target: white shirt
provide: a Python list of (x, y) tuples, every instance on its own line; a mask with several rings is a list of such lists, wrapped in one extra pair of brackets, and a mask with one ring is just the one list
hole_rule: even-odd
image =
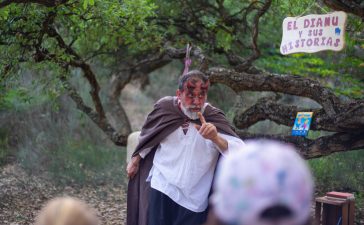
[[(185, 135), (181, 127), (177, 129), (164, 139), (156, 151), (153, 162), (153, 166), (149, 174), (147, 181), (151, 181), (151, 187), (165, 194), (178, 204), (194, 212), (201, 212), (207, 209), (208, 203), (208, 195), (210, 191), (213, 177), (219, 154), (219, 148), (211, 141), (202, 137), (191, 122)], [(223, 134), (219, 134), (228, 141), (228, 148), (222, 155), (226, 154), (230, 151), (235, 151), (244, 145), (243, 141), (235, 137)], [(143, 158), (148, 152), (141, 152)]]

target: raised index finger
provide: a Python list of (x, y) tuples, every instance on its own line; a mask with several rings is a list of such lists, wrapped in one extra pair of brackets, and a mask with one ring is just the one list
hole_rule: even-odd
[(205, 124), (206, 122), (205, 118), (204, 117), (201, 112), (199, 112), (197, 113), (199, 118), (201, 122), (201, 124)]

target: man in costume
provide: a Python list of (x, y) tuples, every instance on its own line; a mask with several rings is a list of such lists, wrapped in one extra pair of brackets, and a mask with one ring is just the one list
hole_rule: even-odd
[(138, 145), (127, 167), (127, 171), (129, 179), (128, 194), (127, 225), (196, 225), (204, 223), (207, 215), (208, 199), (217, 162), (220, 154), (225, 155), (231, 151), (235, 151), (244, 144), (233, 131), (222, 111), (206, 103), (209, 80), (202, 72), (194, 70), (187, 73), (180, 78), (179, 85), (175, 97), (166, 97), (159, 100), (155, 105), (153, 110), (148, 116), (142, 129)]

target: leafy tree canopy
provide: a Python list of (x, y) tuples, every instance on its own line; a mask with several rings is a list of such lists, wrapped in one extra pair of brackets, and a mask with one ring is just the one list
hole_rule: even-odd
[[(25, 94), (36, 90), (25, 90), (18, 87), (26, 71), (36, 71), (38, 84), (42, 87), (40, 91), (55, 99), (61, 92), (66, 92), (83, 112), (104, 131), (116, 145), (125, 145), (127, 136), (131, 131), (130, 124), (119, 98), (121, 91), (130, 80), (139, 79), (143, 85), (147, 84), (149, 73), (175, 60), (183, 59), (185, 52), (184, 48), (187, 43), (191, 43), (195, 66), (209, 75), (212, 82), (225, 84), (236, 92), (247, 91), (266, 91), (278, 93), (277, 97), (260, 99), (256, 104), (247, 110), (236, 113), (234, 120), (235, 126), (240, 129), (239, 134), (244, 139), (262, 137), (262, 135), (249, 133), (245, 130), (261, 120), (270, 120), (282, 125), (291, 126), (297, 111), (309, 110), (314, 112), (313, 130), (334, 132), (330, 135), (314, 139), (298, 138), (282, 135), (268, 137), (293, 143), (309, 158), (322, 156), (337, 151), (345, 151), (363, 148), (364, 113), (363, 90), (363, 15), (356, 9), (364, 7), (356, 1), (344, 1), (341, 5), (329, 0), (320, 1), (306, 0), (302, 1), (270, 0), (261, 1), (205, 0), (180, 0), (176, 1), (148, 0), (101, 1), (90, 0), (76, 1), (62, 0), (54, 1), (48, 0), (16, 1), (2, 0), (0, 4), (0, 69), (1, 73), (0, 102), (1, 107), (9, 105), (8, 99), (12, 96), (18, 96), (25, 101), (29, 101)], [(325, 52), (314, 54), (296, 54), (288, 56), (281, 56), (278, 51), (281, 37), (281, 23), (285, 16), (297, 16), (313, 13), (325, 13), (334, 9), (347, 11), (349, 15), (347, 30), (347, 48), (341, 53)], [(283, 104), (280, 100), (284, 94), (310, 98), (319, 104), (320, 108), (312, 109)], [(70, 81), (77, 74), (82, 74), (90, 87), (88, 100)], [(100, 87), (108, 79), (112, 80), (107, 99), (100, 99)], [(116, 127), (106, 118), (105, 106), (110, 106), (110, 112), (119, 123)]]

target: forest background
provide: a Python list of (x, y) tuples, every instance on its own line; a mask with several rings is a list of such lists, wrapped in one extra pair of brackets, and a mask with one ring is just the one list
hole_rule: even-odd
[[(363, 222), (364, 165), (364, 3), (360, 1), (267, 0), (263, 1), (204, 0), (196, 1), (181, 0), (175, 1), (150, 0), (100, 1), (94, 0), (72, 1), (65, 0), (53, 1), (48, 0), (12, 1), (2, 0), (0, 4), (0, 120), (0, 163), (2, 174), (0, 181), (0, 209), (4, 210), (0, 218), (19, 224), (28, 224), (36, 212), (21, 211), (5, 214), (17, 206), (5, 203), (20, 196), (11, 195), (11, 182), (6, 184), (9, 174), (19, 176), (16, 183), (24, 188), (37, 180), (67, 190), (68, 186), (75, 189), (108, 187), (125, 189), (125, 147), (128, 134), (140, 129), (147, 114), (160, 97), (175, 94), (178, 76), (182, 73), (186, 43), (192, 43), (192, 68), (201, 69), (209, 75), (213, 84), (209, 93), (209, 101), (223, 110), (237, 129), (243, 140), (260, 137), (270, 138), (293, 143), (308, 161), (315, 177), (317, 196), (333, 190), (355, 193), (357, 201), (357, 223)], [(325, 51), (313, 54), (300, 53), (284, 56), (279, 53), (283, 19), (288, 16), (301, 16), (309, 14), (324, 14), (335, 10), (345, 10), (348, 14), (345, 37), (347, 46), (340, 52)], [(289, 136), (297, 111), (314, 111), (312, 128), (307, 138)], [(53, 193), (37, 201), (36, 211), (47, 198), (53, 197)], [(21, 175), (29, 178), (19, 182)], [(103, 191), (98, 197), (104, 198)]]

